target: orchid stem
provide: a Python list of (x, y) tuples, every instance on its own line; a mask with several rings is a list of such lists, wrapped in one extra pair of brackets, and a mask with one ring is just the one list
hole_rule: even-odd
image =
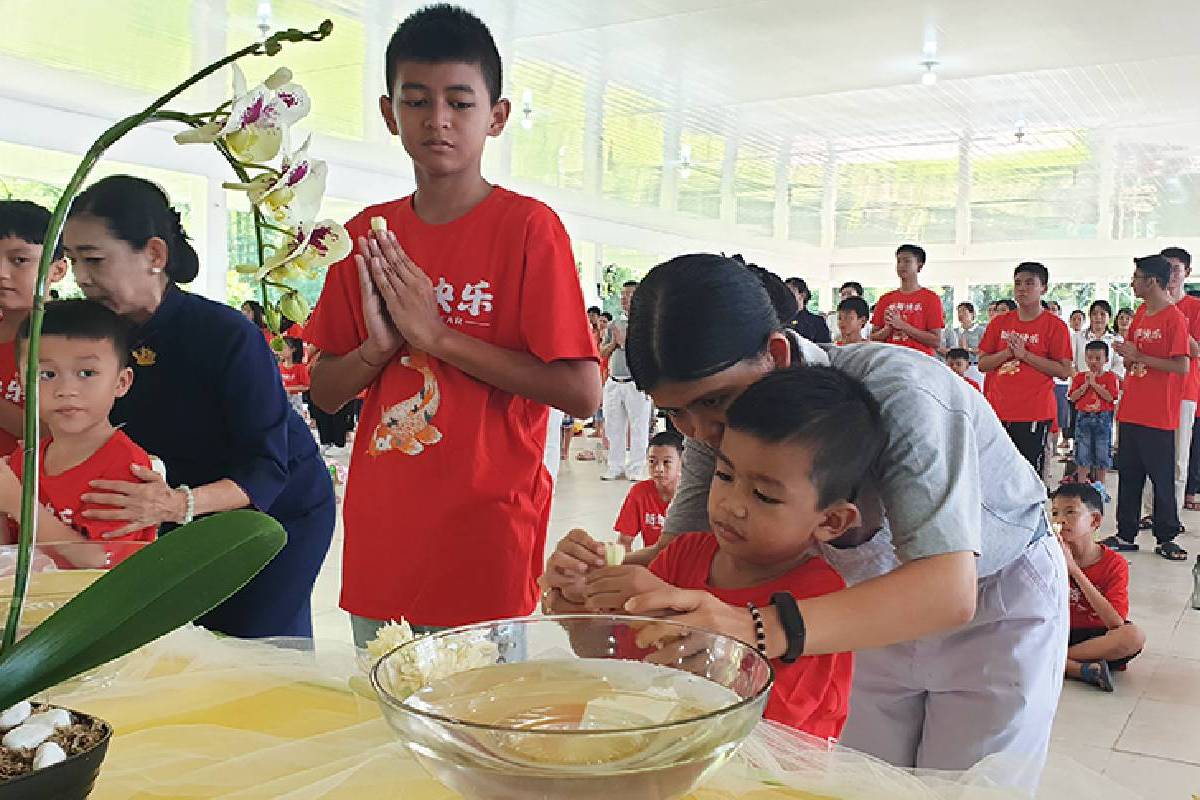
[[(316, 31), (302, 32), (290, 29), (243, 48), (205, 67), (161, 96), (142, 111), (122, 119), (103, 132), (87, 151), (72, 175), (53, 211), (46, 231), (34, 289), (34, 299), (29, 318), (29, 332), (26, 360), (22, 367), (25, 375), (26, 397), (23, 421), (23, 475), (17, 560), (10, 603), (0, 643), (0, 653), (7, 651), (16, 641), (28, 585), (38, 526), (38, 486), (40, 447), (38, 357), (49, 269), (72, 203), (92, 169), (109, 147), (134, 129), (154, 119), (171, 119), (195, 126), (199, 124), (195, 115), (163, 111), (164, 107), (190, 87), (247, 55), (275, 55), (281, 50), (283, 41), (321, 41), (332, 31), (332, 23), (326, 19)], [(249, 178), (221, 142), (217, 147), (245, 181)], [(255, 214), (260, 266), (262, 262), (261, 214), (255, 208)], [(266, 284), (261, 288), (265, 300)]]

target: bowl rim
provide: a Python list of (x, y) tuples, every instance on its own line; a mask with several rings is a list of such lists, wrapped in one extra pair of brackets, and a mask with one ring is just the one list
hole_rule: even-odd
[[(735, 637), (662, 618), (628, 615), (587, 613), (577, 614), (545, 615), (507, 618), (460, 626), (416, 637), (387, 652), (371, 666), (369, 677), (378, 699), (389, 706), (425, 719), (467, 728), (502, 733), (520, 733), (532, 735), (556, 736), (635, 734), (667, 730), (722, 716), (757, 702), (769, 693), (775, 682), (775, 670), (770, 661), (754, 647)], [(384, 661), (400, 651), (431, 638), (441, 638), (481, 629), (492, 628), (506, 624), (518, 624), (525, 625), (547, 623), (576, 622), (588, 620), (612, 622), (665, 622), (678, 627), (732, 640), (767, 668), (767, 678), (762, 687), (752, 695), (716, 710), (678, 720), (628, 728), (568, 729), (560, 730), (518, 730), (511, 727), (464, 720), (412, 707), (383, 687), (379, 677), (380, 667)]]

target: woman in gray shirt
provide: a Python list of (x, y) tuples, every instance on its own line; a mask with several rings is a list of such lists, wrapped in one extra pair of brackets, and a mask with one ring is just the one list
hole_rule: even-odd
[[(880, 403), (886, 441), (875, 466), (862, 515), (876, 520), (822, 553), (852, 586), (842, 591), (797, 602), (805, 631), (803, 654), (856, 651), (856, 673), (844, 743), (900, 766), (964, 770), (990, 754), (1025, 757), (1026, 773), (1007, 768), (999, 781), (1033, 787), (1045, 755), (1061, 685), (1067, 637), (1066, 572), (1061, 550), (1047, 528), (1044, 486), (1015, 448), (982, 396), (936, 360), (908, 349), (882, 344), (821, 348), (783, 331), (764, 284), (779, 279), (717, 255), (678, 257), (653, 269), (633, 297), (626, 354), (636, 381), (687, 437), (681, 481), (656, 552), (679, 533), (708, 529), (707, 496), (724, 428), (724, 410), (740, 392), (769, 371), (798, 363), (827, 363), (861, 380)], [(754, 641), (753, 623), (747, 609), (726, 605), (705, 591), (671, 589), (631, 598), (626, 609), (641, 614), (673, 613), (678, 621)], [(552, 555), (545, 580), (551, 594), (602, 562), (603, 547), (583, 531), (573, 531)], [(769, 656), (779, 657), (790, 646), (777, 606), (764, 609)], [(655, 553), (643, 551), (630, 557), (645, 564)]]

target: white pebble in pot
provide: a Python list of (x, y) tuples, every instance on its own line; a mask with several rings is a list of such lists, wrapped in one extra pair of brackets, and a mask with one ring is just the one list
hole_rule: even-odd
[(62, 747), (54, 742), (45, 742), (38, 747), (33, 760), (32, 764), (33, 770), (38, 770), (52, 766), (66, 760), (66, 754)]
[(50, 710), (34, 714), (27, 719), (25, 724), (34, 724), (45, 725), (55, 728), (64, 728), (72, 726), (72, 720), (69, 712), (63, 709), (54, 708)]
[(32, 708), (29, 701), (21, 701), (0, 713), (0, 730), (8, 730), (16, 727), (20, 725), (28, 719), (32, 712)]
[(0, 744), (10, 749), (30, 749), (35, 748), (47, 740), (54, 733), (54, 729), (51, 725), (26, 723), (11, 730), (0, 740)]

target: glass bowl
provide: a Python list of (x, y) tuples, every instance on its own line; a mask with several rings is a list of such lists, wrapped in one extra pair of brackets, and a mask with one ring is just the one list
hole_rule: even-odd
[[(569, 615), (506, 620), (457, 628), (415, 639), (391, 651), (375, 664), (370, 675), (386, 720), (429, 774), (465, 797), (498, 800), (538, 798), (671, 800), (687, 793), (731, 757), (761, 718), (774, 677), (768, 661), (750, 646), (726, 636), (660, 620), (610, 615)], [(635, 631), (652, 622), (664, 626), (668, 643), (656, 649), (638, 648)]]

